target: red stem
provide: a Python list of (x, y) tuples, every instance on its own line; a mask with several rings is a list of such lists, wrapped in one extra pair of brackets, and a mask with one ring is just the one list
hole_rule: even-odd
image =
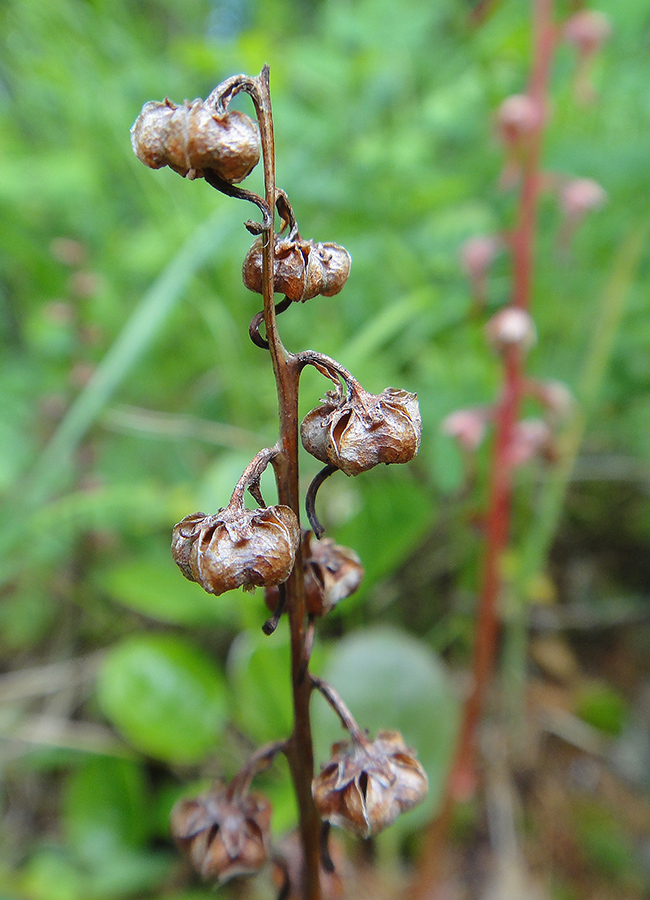
[[(430, 827), (413, 895), (414, 900), (433, 896), (432, 889), (440, 878), (440, 850), (447, 836), (455, 801), (472, 795), (476, 787), (477, 730), (482, 716), (495, 662), (499, 627), (498, 605), (502, 586), (502, 562), (510, 531), (513, 472), (509, 457), (525, 384), (522, 354), (517, 347), (505, 353), (502, 394), (495, 413), (496, 428), (489, 483), (489, 494), (483, 567), (477, 617), (472, 672), (472, 689), (465, 705), (454, 760), (446, 785), (440, 813)], [(528, 148), (524, 162), (516, 226), (511, 238), (513, 261), (512, 305), (526, 310), (530, 307), (540, 175), (539, 170), (545, 114)], [(546, 113), (548, 85), (556, 32), (553, 20), (553, 0), (534, 0), (534, 57), (528, 93)]]

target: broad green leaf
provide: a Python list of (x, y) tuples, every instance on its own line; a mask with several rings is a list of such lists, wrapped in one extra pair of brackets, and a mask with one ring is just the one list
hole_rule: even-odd
[(292, 731), (292, 702), (290, 678), (290, 657), (288, 637), (284, 621), (273, 636), (267, 636), (260, 632), (247, 631), (241, 633), (231, 646), (228, 662), (228, 671), (233, 683), (237, 706), (237, 719), (241, 728), (257, 742), (262, 743), (287, 737)]
[(149, 816), (150, 802), (141, 765), (135, 762), (104, 757), (90, 757), (69, 775), (66, 785), (64, 812), (65, 828), (69, 843), (80, 857), (90, 862), (98, 861), (114, 852), (117, 847), (141, 847), (149, 829)]
[(135, 559), (106, 571), (100, 577), (100, 582), (111, 597), (126, 606), (153, 619), (180, 625), (209, 625), (218, 623), (236, 627), (241, 620), (239, 611), (242, 592), (230, 593), (224, 597), (217, 597), (204, 591), (198, 584), (189, 582), (182, 574), (169, 554), (152, 556)]
[(207, 656), (186, 640), (166, 635), (138, 635), (126, 639), (109, 652), (98, 679), (98, 698), (103, 711), (125, 738), (138, 750), (159, 759), (175, 763), (196, 763), (213, 749), (226, 719), (228, 702), (227, 690), (222, 674)]

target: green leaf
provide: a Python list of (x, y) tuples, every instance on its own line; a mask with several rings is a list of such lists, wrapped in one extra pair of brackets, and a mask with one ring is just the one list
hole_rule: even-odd
[(226, 685), (221, 673), (209, 658), (186, 640), (166, 635), (145, 635), (128, 638), (110, 651), (98, 678), (98, 696), (103, 712), (130, 743), (143, 753), (173, 763), (197, 763), (213, 748), (226, 719), (228, 702)]
[[(439, 800), (455, 737), (459, 706), (451, 682), (441, 662), (425, 643), (403, 632), (390, 628), (374, 628), (350, 635), (337, 644), (330, 653), (323, 677), (338, 690), (362, 729), (367, 728), (373, 736), (382, 729), (395, 729), (401, 732), (408, 745), (413, 746), (429, 777), (429, 796), (417, 816), (408, 820), (409, 827), (415, 827), (431, 814)], [(313, 707), (317, 751), (322, 762), (329, 757), (330, 744), (342, 738), (340, 723), (324, 700)]]
[(141, 766), (134, 762), (105, 757), (90, 757), (79, 767), (72, 772), (67, 781), (64, 808), (64, 820), (69, 844), (74, 848), (79, 857), (88, 861), (96, 861), (111, 855), (117, 847), (141, 847), (148, 832), (148, 812), (150, 804)]
[(290, 656), (288, 636), (284, 621), (275, 634), (269, 637), (260, 632), (242, 632), (232, 644), (228, 660), (228, 672), (231, 677), (237, 702), (237, 719), (243, 730), (259, 743), (286, 738), (292, 730), (292, 702), (290, 678)]
[(241, 620), (237, 595), (230, 594), (226, 597), (217, 597), (204, 591), (198, 584), (192, 583), (183, 576), (169, 555), (158, 554), (155, 558), (151, 557), (129, 561), (102, 574), (98, 580), (111, 597), (128, 607), (153, 619), (180, 625), (207, 625), (218, 623), (237, 627)]

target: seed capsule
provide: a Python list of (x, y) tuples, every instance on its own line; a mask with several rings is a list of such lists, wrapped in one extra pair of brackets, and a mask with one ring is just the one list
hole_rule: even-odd
[[(330, 538), (325, 538), (319, 541), (313, 539), (313, 532), (307, 531), (303, 533), (302, 546), (302, 556), (304, 568), (306, 608), (309, 614), (316, 617), (325, 616), (341, 601), (353, 594), (360, 586), (364, 573), (364, 569), (357, 554), (349, 548), (338, 545)], [(267, 588), (265, 598), (267, 605), (273, 612), (277, 607), (279, 597), (277, 588)]]
[(365, 838), (376, 834), (394, 822), (398, 815), (411, 809), (424, 799), (428, 790), (428, 780), (423, 768), (417, 761), (413, 752), (407, 748), (400, 733), (395, 731), (381, 731), (373, 741), (353, 742), (344, 741), (333, 745), (331, 759), (312, 783), (312, 793), (317, 809), (324, 820)]
[(225, 788), (220, 787), (200, 798), (180, 800), (171, 813), (171, 832), (176, 843), (189, 858), (194, 868), (204, 877), (224, 883), (234, 876), (256, 874), (268, 860), (269, 831), (272, 811), (269, 801), (259, 793), (251, 793), (243, 797), (229, 798)]
[(301, 424), (301, 439), (306, 450), (319, 460), (334, 465), (348, 475), (356, 475), (379, 464), (404, 463), (414, 458), (418, 451), (421, 437), (421, 420), (416, 394), (388, 387), (380, 395), (373, 395), (359, 388), (342, 400), (337, 392), (327, 392), (322, 404), (309, 412)]
[(256, 165), (260, 156), (260, 143), (257, 125), (247, 115), (235, 110), (219, 115), (207, 108), (201, 100), (187, 101), (180, 107), (167, 100), (163, 102), (147, 101), (132, 127), (131, 139), (134, 152), (143, 163), (152, 168), (169, 166), (183, 176), (202, 177), (204, 168), (214, 170), (219, 177), (230, 183), (236, 183), (244, 179)]
[(258, 586), (271, 586), (284, 583), (292, 571), (300, 536), (298, 521), (292, 510), (285, 506), (273, 506), (250, 510), (237, 506), (229, 506), (214, 515), (196, 513), (186, 517), (174, 527), (172, 541), (172, 555), (184, 575), (191, 580), (199, 583), (207, 592), (218, 595), (241, 586), (248, 590)]
[[(335, 243), (317, 243), (300, 239), (290, 240), (276, 237), (274, 252), (274, 290), (278, 293), (284, 293), (290, 300), (303, 302), (318, 295), (332, 296), (341, 291), (349, 275), (351, 264), (351, 257), (345, 248)], [(243, 262), (242, 275), (245, 286), (252, 291), (262, 294), (262, 262), (263, 240), (260, 236), (253, 244)]]

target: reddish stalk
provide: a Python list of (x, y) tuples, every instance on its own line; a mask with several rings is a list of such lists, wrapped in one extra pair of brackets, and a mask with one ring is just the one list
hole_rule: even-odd
[[(448, 834), (454, 803), (473, 794), (477, 785), (477, 736), (495, 663), (499, 628), (498, 605), (502, 587), (502, 560), (510, 534), (513, 469), (509, 457), (525, 384), (522, 354), (518, 348), (511, 348), (504, 356), (502, 392), (495, 414), (495, 434), (489, 481), (489, 496), (486, 522), (484, 555), (476, 625), (472, 670), (472, 690), (465, 704), (454, 759), (446, 785), (440, 812), (427, 834), (422, 862), (413, 894), (415, 900), (433, 896), (432, 891), (440, 879), (441, 860), (440, 854)], [(513, 263), (512, 305), (525, 310), (530, 308), (540, 176), (540, 161), (544, 124), (544, 116), (533, 136), (523, 163), (516, 226), (511, 236)], [(534, 56), (528, 94), (546, 111), (548, 85), (556, 32), (553, 20), (553, 0), (533, 0), (533, 23), (535, 39)]]
[[(321, 900), (320, 873), (321, 848), (320, 843), (321, 822), (313, 802), (311, 790), (314, 765), (309, 706), (311, 683), (305, 672), (304, 658), (306, 613), (302, 556), (298, 547), (294, 569), (286, 584), (287, 604), (291, 638), (291, 671), (293, 695), (294, 727), (285, 749), (293, 780), (299, 809), (299, 828), (304, 858), (302, 887), (305, 900)], [(280, 429), (278, 445), (280, 451), (273, 460), (280, 503), (291, 507), (300, 521), (300, 503), (298, 457), (299, 437), (298, 390), (301, 365), (284, 347), (277, 331), (273, 276), (275, 231), (273, 214), (270, 226), (264, 230), (263, 277), (264, 323), (277, 386)], [(269, 70), (266, 66), (255, 81), (257, 89), (253, 96), (258, 118), (263, 154), (266, 205), (274, 214), (276, 197), (273, 127), (269, 87)]]

